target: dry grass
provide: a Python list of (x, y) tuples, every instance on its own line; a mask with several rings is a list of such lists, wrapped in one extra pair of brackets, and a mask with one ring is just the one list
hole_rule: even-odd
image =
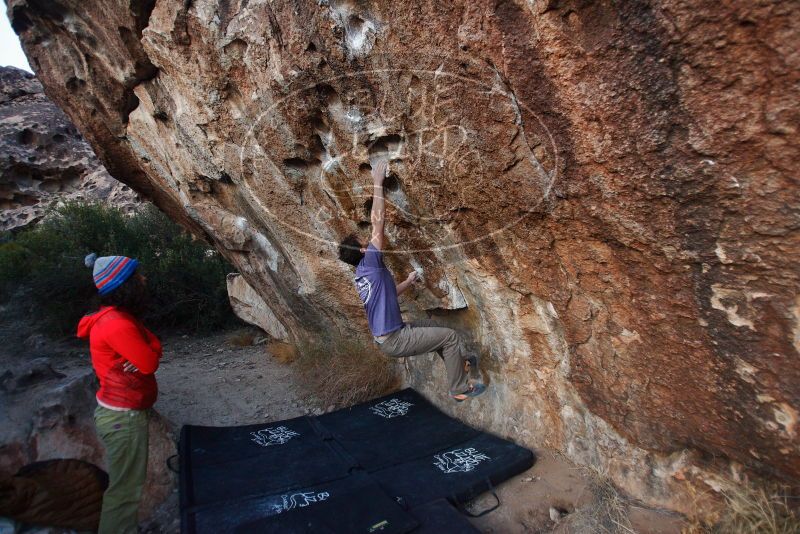
[(298, 352), (295, 346), (291, 344), (278, 341), (273, 341), (268, 344), (267, 349), (274, 359), (283, 364), (293, 363), (298, 358)]
[(259, 331), (253, 328), (240, 328), (228, 334), (227, 339), (228, 344), (239, 347), (252, 346), (259, 335)]
[(337, 407), (347, 406), (386, 394), (398, 387), (399, 383), (398, 374), (392, 360), (381, 354), (377, 349), (355, 340), (338, 338), (314, 343), (307, 343), (297, 347), (297, 357), (294, 364), (308, 388), (319, 401), (323, 407), (333, 405)]
[(558, 532), (577, 534), (631, 534), (635, 532), (628, 516), (629, 499), (622, 494), (612, 483), (607, 475), (591, 467), (581, 468), (586, 471), (590, 479), (589, 490), (593, 497), (591, 503), (576, 510), (568, 515), (560, 522)]
[(726, 503), (718, 521), (713, 526), (696, 521), (683, 530), (684, 534), (734, 533), (739, 534), (800, 534), (800, 514), (798, 496), (790, 494), (790, 490), (784, 486), (772, 485), (759, 485), (751, 483), (744, 483), (740, 485), (731, 485), (721, 491)]

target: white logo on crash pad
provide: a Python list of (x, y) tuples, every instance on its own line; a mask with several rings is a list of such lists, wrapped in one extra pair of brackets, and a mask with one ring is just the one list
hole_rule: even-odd
[(397, 399), (391, 399), (382, 402), (370, 407), (370, 410), (375, 414), (385, 418), (391, 418), (400, 416), (404, 416), (408, 413), (409, 409), (414, 404)]
[(462, 472), (469, 472), (475, 469), (477, 465), (484, 461), (491, 460), (491, 458), (485, 454), (480, 452), (474, 448), (467, 448), (465, 449), (457, 449), (434, 456), (434, 460), (433, 464), (443, 472), (447, 474)]
[(327, 492), (322, 492), (318, 493), (310, 492), (301, 492), (299, 493), (289, 494), (281, 496), (282, 501), (282, 505), (278, 505), (278, 507), (274, 510), (279, 513), (297, 508), (305, 507), (315, 503), (327, 500), (331, 495)]
[(284, 444), (294, 437), (299, 436), (300, 434), (283, 426), (278, 427), (271, 427), (256, 431), (257, 432), (251, 432), (252, 440), (257, 444), (264, 447), (275, 445), (280, 445)]

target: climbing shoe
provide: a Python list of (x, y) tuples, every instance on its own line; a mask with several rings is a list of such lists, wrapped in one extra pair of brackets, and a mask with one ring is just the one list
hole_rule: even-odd
[[(485, 392), (486, 387), (483, 383), (477, 383), (470, 386), (470, 389), (465, 392), (451, 397), (457, 402), (462, 402), (467, 399), (475, 397)], [(467, 398), (457, 398), (462, 395)]]

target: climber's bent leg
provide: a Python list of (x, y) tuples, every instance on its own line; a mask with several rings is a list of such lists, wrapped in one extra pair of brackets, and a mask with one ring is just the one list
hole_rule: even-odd
[(468, 389), (468, 376), (464, 368), (464, 355), (463, 344), (457, 332), (451, 328), (436, 326), (428, 326), (418, 323), (405, 324), (403, 328), (394, 332), (379, 345), (382, 351), (389, 356), (398, 357), (414, 356), (440, 350), (446, 367), (449, 386), (449, 392), (451, 396), (463, 393)]

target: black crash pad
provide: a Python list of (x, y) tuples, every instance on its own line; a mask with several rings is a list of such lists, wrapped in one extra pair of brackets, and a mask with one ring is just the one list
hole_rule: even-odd
[(454, 502), (466, 502), (489, 490), (494, 486), (524, 471), (533, 465), (534, 458), (531, 452), (510, 442), (485, 433), (481, 433), (474, 438), (445, 448), (428, 455), (372, 473), (390, 495), (413, 507), (440, 498), (447, 498)]
[(234, 530), (238, 534), (284, 534), (288, 533), (317, 534), (351, 534), (378, 532), (382, 534), (403, 534), (418, 531), (419, 522), (395, 501), (386, 495), (378, 485), (367, 477), (354, 476), (349, 487), (333, 487), (321, 494), (324, 498), (307, 505), (303, 506), (306, 493), (297, 492), (283, 505), (295, 507), (274, 516), (263, 518), (241, 525)]
[(534, 465), (533, 453), (510, 442), (476, 430), (442, 413), (414, 390), (409, 389), (318, 417), (304, 417), (283, 421), (237, 427), (182, 427), (180, 445), (180, 494), (182, 533), (268, 532), (432, 532), (435, 525), (463, 519), (452, 507), (441, 504), (444, 498), (455, 504), (464, 502)]
[(313, 420), (303, 417), (274, 423), (222, 428), (217, 427), (185, 426), (181, 431), (180, 450), (181, 460), (190, 468), (183, 478), (182, 492), (188, 504), (199, 505), (263, 494), (278, 493), (293, 487), (302, 487), (347, 476), (349, 467), (313, 428)]
[(352, 456), (366, 471), (372, 471), (430, 455), (452, 445), (478, 436), (480, 432), (445, 414), (439, 410), (413, 389), (406, 389), (399, 392), (348, 408), (322, 415), (318, 419), (320, 423)]
[(182, 531), (187, 532), (210, 533), (270, 533), (339, 532), (344, 534), (366, 532), (378, 525), (382, 534), (415, 532), (420, 523), (384, 492), (376, 482), (364, 474), (356, 473), (345, 478), (308, 487), (298, 488), (277, 494), (257, 496), (241, 500), (219, 502), (215, 504), (198, 507), (182, 515)]

